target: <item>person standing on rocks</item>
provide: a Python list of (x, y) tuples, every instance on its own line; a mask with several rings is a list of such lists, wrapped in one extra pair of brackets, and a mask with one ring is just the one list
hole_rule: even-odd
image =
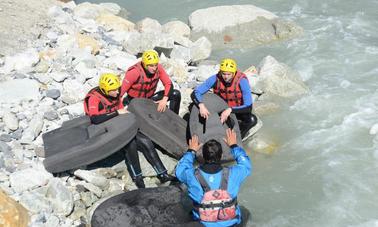
[[(113, 118), (121, 114), (126, 114), (129, 112), (125, 109), (120, 91), (121, 83), (118, 76), (113, 74), (102, 74), (99, 81), (99, 86), (90, 90), (84, 100), (84, 107), (85, 113), (90, 117), (92, 124), (100, 124)], [(167, 174), (167, 170), (160, 159), (151, 140), (147, 137), (139, 132), (138, 132), (134, 139), (125, 146), (122, 150), (125, 155), (125, 161), (129, 173), (138, 188), (145, 188), (137, 150), (141, 151), (147, 160), (153, 167), (157, 173), (158, 179), (163, 183), (173, 179), (173, 177)]]
[[(181, 92), (173, 88), (173, 85), (171, 80), (161, 64), (159, 64), (159, 58), (158, 53), (154, 50), (146, 50), (142, 55), (142, 61), (137, 63), (129, 68), (125, 74), (122, 85), (121, 92), (121, 97), (127, 92), (126, 103), (130, 102), (134, 98), (146, 98), (151, 99), (158, 104), (157, 110), (160, 112), (164, 112), (166, 110), (167, 102), (170, 101), (169, 108), (177, 114), (179, 113), (181, 98)], [(165, 90), (156, 92), (157, 87), (159, 80), (163, 83)]]
[(179, 161), (176, 168), (176, 175), (179, 181), (187, 185), (189, 197), (193, 200), (194, 208), (192, 211), (193, 219), (200, 222), (205, 226), (234, 226), (241, 223), (242, 215), (240, 208), (237, 203), (237, 196), (241, 185), (244, 181), (251, 173), (252, 166), (249, 158), (243, 148), (237, 145), (236, 133), (232, 129), (227, 129), (225, 141), (231, 148), (231, 152), (237, 164), (229, 167), (224, 167), (221, 165), (222, 147), (218, 141), (211, 139), (203, 145), (202, 152), (204, 160), (204, 164), (199, 166), (198, 168), (194, 168), (194, 160), (201, 147), (198, 136), (194, 135), (189, 141), (189, 149)]
[(202, 103), (203, 95), (213, 88), (213, 92), (222, 98), (228, 104), (229, 108), (225, 109), (221, 114), (220, 119), (223, 124), (232, 113), (235, 114), (239, 124), (242, 138), (246, 137), (249, 130), (257, 124), (257, 118), (252, 112), (252, 108), (253, 100), (248, 80), (245, 74), (238, 70), (235, 60), (227, 58), (221, 61), (220, 65), (220, 69), (218, 73), (209, 77), (204, 83), (196, 87), (191, 96), (192, 100), (199, 108), (200, 114), (203, 118), (207, 119), (210, 114), (204, 103)]

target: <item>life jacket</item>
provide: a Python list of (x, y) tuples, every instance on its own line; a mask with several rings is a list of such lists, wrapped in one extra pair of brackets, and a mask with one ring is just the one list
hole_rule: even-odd
[(227, 86), (226, 87), (226, 83), (219, 72), (217, 76), (216, 82), (213, 88), (214, 93), (220, 96), (223, 100), (227, 102), (228, 106), (231, 107), (239, 106), (243, 105), (243, 97), (242, 92), (240, 88), (240, 80), (243, 78), (247, 78), (245, 74), (237, 70), (236, 74), (229, 85)]
[(219, 189), (211, 190), (207, 182), (198, 169), (195, 170), (195, 175), (197, 179), (201, 185), (204, 191), (204, 194), (200, 204), (195, 204), (194, 206), (198, 211), (201, 221), (212, 222), (223, 221), (230, 220), (236, 218), (236, 212), (237, 198), (233, 199), (227, 191), (228, 182), (229, 170), (228, 168), (223, 168), (222, 172), (221, 185)]
[(161, 66), (159, 63), (155, 74), (151, 77), (149, 79), (146, 74), (141, 62), (140, 62), (128, 68), (128, 71), (135, 69), (139, 71), (139, 75), (138, 79), (130, 88), (128, 92), (128, 95), (134, 98), (138, 98), (142, 97), (145, 98), (149, 98), (153, 96), (156, 90), (158, 82), (159, 82)]
[[(120, 98), (114, 99), (115, 100), (108, 99), (103, 95), (99, 89), (99, 87), (94, 87), (96, 88), (91, 89), (88, 93), (84, 99), (84, 110), (86, 114), (87, 115), (91, 115), (95, 114), (96, 115), (110, 113), (122, 108), (123, 108), (123, 103), (122, 103)], [(99, 107), (99, 111), (96, 113), (90, 112), (89, 108), (88, 107), (88, 102), (90, 97), (94, 97), (100, 101)]]

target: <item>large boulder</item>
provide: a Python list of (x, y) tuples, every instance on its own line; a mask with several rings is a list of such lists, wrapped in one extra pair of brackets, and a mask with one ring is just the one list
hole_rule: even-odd
[(96, 54), (99, 52), (100, 48), (100, 46), (98, 42), (93, 38), (87, 35), (82, 34), (78, 33), (76, 36), (79, 47), (80, 48), (90, 48), (92, 54)]
[(29, 219), (28, 213), (26, 209), (21, 205), (11, 198), (6, 195), (1, 189), (0, 191), (0, 222), (1, 226), (6, 227), (10, 227), (14, 226), (21, 227), (25, 227), (28, 225)]
[(28, 72), (32, 71), (32, 67), (39, 62), (39, 53), (34, 49), (28, 49), (27, 51), (11, 56), (7, 56), (5, 59), (5, 63), (3, 69), (2, 68), (3, 73), (7, 74), (15, 70), (16, 71), (21, 72), (19, 71)]
[(160, 23), (157, 20), (153, 19), (146, 17), (148, 18), (142, 19), (144, 20), (139, 21), (136, 23), (136, 27), (139, 32), (160, 32), (162, 31), (162, 27)]
[(273, 41), (294, 37), (302, 32), (303, 29), (291, 22), (285, 21), (279, 18), (274, 14), (270, 12), (252, 5), (230, 5), (228, 6), (219, 6), (196, 10), (189, 17), (189, 24), (192, 29), (191, 38), (196, 39), (202, 36), (206, 36), (211, 42), (214, 48), (227, 48), (234, 47), (238, 48), (243, 47), (252, 47), (261, 44), (269, 43)]
[(190, 35), (190, 27), (186, 24), (180, 21), (170, 21), (162, 26), (162, 31), (166, 33), (168, 33), (174, 36), (178, 36), (189, 37)]
[(40, 86), (38, 82), (34, 80), (26, 79), (14, 79), (16, 80), (11, 80), (3, 82), (0, 82), (0, 102), (7, 103), (18, 103), (22, 100), (39, 100), (41, 96), (39, 92), (39, 88)]
[(104, 28), (110, 31), (110, 30), (119, 31), (133, 31), (135, 27), (135, 24), (123, 18), (110, 14), (106, 13), (98, 16), (96, 20), (100, 25), (104, 26)]
[(259, 69), (259, 79), (256, 86), (262, 88), (264, 92), (270, 95), (286, 98), (293, 97), (305, 94), (309, 91), (308, 87), (304, 84), (298, 73), (285, 64), (279, 62), (271, 56), (267, 56), (260, 62)]

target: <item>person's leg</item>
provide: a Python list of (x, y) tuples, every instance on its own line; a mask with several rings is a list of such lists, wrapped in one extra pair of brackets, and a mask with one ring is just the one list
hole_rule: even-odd
[(172, 93), (170, 94), (169, 99), (170, 102), (169, 107), (171, 110), (177, 114), (179, 113), (180, 107), (181, 98), (181, 94), (179, 90), (174, 89)]
[(163, 164), (156, 150), (155, 149), (154, 145), (150, 139), (146, 136), (139, 132), (136, 136), (138, 150), (142, 152), (146, 159), (151, 165), (153, 167), (157, 174), (157, 176), (162, 183), (173, 179), (172, 177), (167, 174), (167, 170)]
[[(173, 89), (169, 92), (168, 101), (170, 101), (169, 106), (170, 110), (171, 110), (177, 114), (179, 113), (181, 99), (181, 95), (180, 91), (176, 90), (177, 89)], [(150, 98), (154, 101), (156, 101), (161, 100), (164, 96), (164, 91), (158, 91)]]
[(239, 114), (235, 114), (238, 121), (241, 134), (242, 139), (246, 136), (249, 130), (257, 124), (257, 118), (254, 114), (250, 113), (237, 113)]
[(125, 156), (125, 162), (129, 173), (132, 179), (135, 183), (138, 188), (145, 188), (141, 169), (138, 155), (137, 150), (137, 143), (135, 138), (131, 141), (123, 148)]

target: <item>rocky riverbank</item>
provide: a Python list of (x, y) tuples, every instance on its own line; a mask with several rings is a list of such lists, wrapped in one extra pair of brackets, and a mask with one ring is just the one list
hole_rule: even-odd
[[(85, 3), (77, 5), (73, 2), (31, 1), (29, 6), (19, 6), (25, 13), (35, 15), (26, 19), (15, 7), (20, 3), (16, 0), (8, 0), (0, 3), (1, 14), (16, 15), (13, 22), (9, 19), (2, 21), (1, 29), (8, 30), (13, 36), (1, 35), (2, 43), (1, 52), (4, 56), (0, 58), (0, 187), (6, 194), (26, 208), (30, 216), (29, 226), (76, 226), (89, 223), (91, 211), (103, 199), (126, 190), (135, 189), (123, 162), (109, 168), (102, 168), (90, 171), (81, 169), (54, 176), (45, 170), (42, 163), (44, 155), (42, 134), (59, 127), (65, 121), (83, 114), (82, 100), (87, 92), (98, 83), (99, 75), (106, 72), (112, 72), (122, 76), (127, 68), (138, 61), (139, 54), (144, 50), (155, 48), (161, 55), (161, 62), (171, 77), (175, 87), (182, 92), (181, 116), (186, 113), (190, 100), (189, 96), (193, 88), (218, 70), (217, 62), (206, 61), (212, 50), (212, 43), (206, 35), (195, 38), (192, 27), (180, 21), (174, 21), (161, 25), (158, 21), (148, 18), (133, 23), (118, 14), (126, 15), (127, 11), (112, 3), (95, 4)], [(283, 98), (294, 97), (306, 93), (307, 89), (296, 73), (287, 66), (277, 61), (271, 56), (266, 56), (257, 68), (251, 67), (245, 71), (255, 94), (263, 94), (255, 97), (255, 110), (258, 115), (273, 111), (279, 108), (277, 97)], [(141, 163), (148, 187), (154, 187), (159, 185), (152, 169), (141, 154)], [(269, 144), (256, 137), (249, 142), (256, 149), (265, 149)], [(171, 174), (176, 161), (160, 153), (162, 159)], [(261, 120), (259, 125), (255, 127), (256, 132), (262, 125)], [(35, 30), (35, 25), (43, 29)], [(16, 40), (16, 36), (25, 37)], [(16, 29), (11, 33), (12, 26)]]

